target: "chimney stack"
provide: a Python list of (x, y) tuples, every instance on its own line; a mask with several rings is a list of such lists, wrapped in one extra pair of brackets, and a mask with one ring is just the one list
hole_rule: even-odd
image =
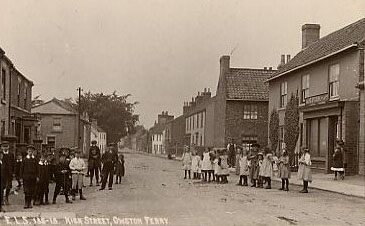
[(224, 55), (225, 56), (221, 56), (220, 61), (220, 76), (225, 76), (226, 73), (229, 72), (230, 68), (230, 56)]
[(281, 60), (280, 64), (283, 65), (285, 64), (285, 54), (282, 54), (281, 56)]
[(286, 63), (288, 63), (291, 59), (291, 55), (289, 54), (287, 55), (287, 59)]
[(264, 67), (264, 70), (267, 70), (267, 67)]
[(302, 49), (306, 48), (307, 47), (313, 43), (319, 40), (320, 36), (320, 25), (318, 24), (304, 24), (302, 27)]

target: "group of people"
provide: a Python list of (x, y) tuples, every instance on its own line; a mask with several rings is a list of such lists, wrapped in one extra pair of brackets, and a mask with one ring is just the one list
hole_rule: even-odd
[[(193, 174), (193, 179), (201, 179), (208, 182), (214, 181), (218, 183), (228, 183), (228, 177), (230, 173), (229, 168), (233, 166), (233, 162), (237, 161), (236, 168), (239, 175), (239, 180), (237, 185), (244, 186), (249, 186), (249, 180), (252, 187), (263, 188), (266, 183), (265, 189), (271, 189), (271, 180), (275, 172), (282, 181), (280, 190), (289, 191), (290, 168), (288, 152), (284, 149), (278, 154), (273, 154), (270, 148), (266, 147), (261, 149), (259, 144), (255, 143), (250, 148), (236, 147), (238, 155), (233, 158), (231, 157), (229, 148), (225, 149), (214, 149), (206, 148), (200, 156), (195, 149), (186, 146), (182, 158), (182, 164), (184, 172), (184, 179), (191, 178), (191, 171)], [(308, 193), (308, 182), (312, 182), (311, 165), (311, 159), (308, 148), (302, 148), (298, 169), (298, 175), (303, 181), (303, 189), (299, 192), (304, 193)]]
[(55, 204), (59, 194), (63, 194), (67, 203), (72, 203), (68, 196), (71, 196), (73, 201), (78, 193), (80, 200), (87, 200), (83, 194), (84, 180), (84, 173), (86, 168), (90, 174), (90, 186), (93, 186), (93, 177), (95, 174), (96, 180), (96, 184), (99, 185), (99, 171), (101, 171), (101, 188), (98, 190), (104, 190), (108, 181), (109, 190), (112, 190), (113, 178), (115, 174), (116, 178), (116, 184), (121, 183), (121, 179), (124, 175), (124, 158), (123, 154), (118, 154), (112, 143), (108, 147), (108, 151), (101, 155), (100, 150), (96, 145), (96, 141), (93, 141), (89, 152), (88, 167), (86, 166), (85, 162), (81, 156), (81, 152), (77, 149), (73, 152), (68, 148), (61, 148), (56, 158), (55, 152), (38, 152), (35, 147), (31, 145), (27, 146), (27, 151), (25, 156), (20, 152), (16, 152), (16, 158), (14, 158), (14, 154), (10, 153), (9, 143), (5, 141), (1, 144), (0, 156), (1, 178), (1, 210), (4, 205), (9, 205), (9, 195), (12, 187), (12, 183), (14, 175), (18, 183), (18, 190), (23, 185), (24, 197), (25, 200), (24, 209), (31, 208), (35, 205), (45, 205), (50, 204), (49, 199), (49, 185), (53, 180), (56, 184), (54, 191), (52, 203)]

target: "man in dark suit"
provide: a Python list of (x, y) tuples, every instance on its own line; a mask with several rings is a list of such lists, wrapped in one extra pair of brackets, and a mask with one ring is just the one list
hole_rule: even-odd
[(1, 145), (1, 149), (3, 154), (2, 165), (2, 172), (1, 176), (2, 184), (1, 192), (2, 196), (4, 194), (3, 192), (5, 188), (5, 198), (6, 199), (1, 200), (3, 201), (2, 205), (9, 205), (9, 201), (8, 199), (12, 186), (13, 172), (15, 164), (14, 156), (9, 150), (9, 143), (5, 140)]
[(107, 182), (109, 176), (109, 182), (108, 184), (109, 190), (112, 190), (114, 168), (117, 161), (118, 161), (118, 157), (115, 151), (114, 150), (114, 144), (109, 144), (108, 147), (108, 151), (104, 153), (101, 159), (101, 160), (103, 164), (102, 174), (103, 172), (102, 185), (100, 189), (100, 190), (104, 190)]
[(96, 185), (99, 186), (99, 172), (101, 157), (100, 149), (99, 148), (96, 144), (97, 144), (97, 141), (94, 140), (91, 142), (92, 144), (89, 151), (88, 167), (90, 174), (90, 186), (91, 186), (94, 184), (92, 183), (93, 179), (94, 175), (95, 175), (96, 181)]

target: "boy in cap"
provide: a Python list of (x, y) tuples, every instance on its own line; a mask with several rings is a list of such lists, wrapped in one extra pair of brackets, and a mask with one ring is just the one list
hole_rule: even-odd
[(54, 192), (53, 200), (52, 204), (56, 204), (56, 201), (57, 197), (60, 193), (61, 189), (63, 189), (63, 195), (64, 193), (66, 199), (66, 203), (72, 203), (69, 199), (68, 194), (69, 196), (69, 187), (70, 187), (69, 183), (69, 179), (71, 171), (70, 172), (69, 164), (66, 160), (66, 155), (60, 155), (59, 160), (56, 166), (55, 167), (55, 174), (56, 186)]
[(102, 173), (103, 173), (102, 180), (102, 184), (100, 190), (104, 190), (107, 182), (109, 176), (109, 180), (108, 184), (109, 190), (112, 190), (114, 168), (117, 161), (118, 161), (118, 157), (116, 153), (114, 152), (113, 147), (114, 149), (114, 144), (109, 144), (108, 147), (108, 151), (104, 153), (101, 159), (101, 160), (103, 164), (103, 168)]
[(3, 201), (2, 205), (9, 205), (9, 201), (8, 199), (12, 185), (13, 174), (14, 164), (14, 156), (13, 154), (9, 152), (9, 143), (5, 140), (1, 145), (1, 149), (3, 153), (2, 164), (2, 172), (1, 176), (2, 188), (1, 192), (3, 197), (3, 192), (5, 188), (5, 199), (1, 200)]
[(25, 203), (24, 208), (32, 208), (32, 204), (31, 203), (35, 196), (36, 183), (39, 181), (38, 164), (37, 160), (34, 155), (35, 147), (30, 145), (27, 148), (27, 155), (23, 161), (21, 167), (20, 172), (21, 176), (23, 179), (23, 183), (25, 198)]
[(47, 159), (47, 155), (44, 153), (42, 153), (41, 157), (38, 163), (39, 171), (38, 170), (39, 175), (38, 190), (38, 199), (40, 203), (38, 204), (42, 205), (46, 204), (47, 205), (49, 204), (48, 197), (49, 191), (50, 167), (50, 163)]
[(91, 143), (92, 145), (90, 148), (89, 152), (88, 167), (90, 174), (90, 186), (94, 185), (92, 184), (93, 178), (95, 174), (96, 181), (96, 185), (99, 186), (99, 170), (101, 162), (100, 163), (101, 157), (101, 155), (99, 147), (95, 144), (97, 144), (97, 141), (93, 140)]
[(77, 187), (79, 190), (80, 200), (86, 200), (86, 199), (83, 195), (82, 191), (83, 183), (83, 179), (84, 173), (83, 171), (86, 167), (84, 160), (81, 158), (80, 157), (80, 151), (76, 149), (75, 156), (70, 162), (69, 166), (71, 170), (72, 176), (72, 189), (73, 191), (72, 195), (72, 199), (75, 200), (75, 195)]

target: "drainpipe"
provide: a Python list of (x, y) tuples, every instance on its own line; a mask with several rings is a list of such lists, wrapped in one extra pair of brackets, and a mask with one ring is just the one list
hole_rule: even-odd
[(10, 131), (11, 129), (11, 101), (12, 87), (12, 83), (11, 83), (13, 71), (14, 70), (14, 66), (15, 65), (11, 64), (9, 70), (9, 99), (8, 116), (8, 134), (9, 136), (12, 131)]

